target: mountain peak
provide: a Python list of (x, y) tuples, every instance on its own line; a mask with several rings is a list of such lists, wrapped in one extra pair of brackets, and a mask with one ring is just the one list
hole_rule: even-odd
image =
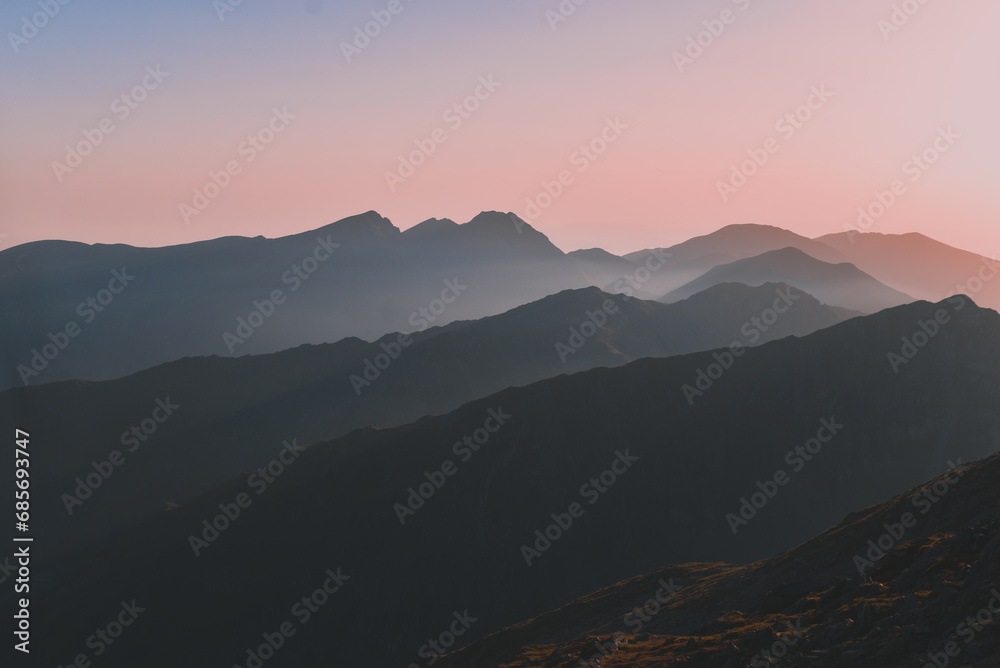
[(529, 224), (512, 212), (488, 211), (484, 211), (477, 215), (470, 221), (464, 224), (463, 227), (478, 228), (494, 228), (504, 226), (509, 226), (516, 230), (521, 230), (530, 229), (536, 231)]
[(784, 228), (771, 225), (755, 223), (736, 223), (722, 227), (713, 234), (731, 233), (744, 231), (751, 232), (768, 232), (784, 234), (796, 234)]
[(329, 234), (341, 239), (358, 240), (369, 238), (392, 238), (402, 233), (388, 218), (383, 217), (372, 209), (364, 213), (345, 218), (308, 233), (310, 235), (318, 233)]
[(709, 234), (692, 238), (668, 249), (678, 260), (706, 257), (730, 257), (736, 259), (751, 257), (766, 252), (788, 247), (794, 247), (822, 261), (836, 263), (845, 261), (839, 252), (832, 247), (819, 241), (810, 239), (780, 227), (753, 223), (728, 225)]
[(446, 219), (430, 218), (404, 231), (403, 234), (408, 237), (419, 238), (423, 238), (453, 231), (457, 229), (459, 225), (451, 219)]
[(722, 282), (758, 285), (767, 282), (783, 282), (811, 294), (824, 303), (866, 313), (873, 313), (882, 309), (913, 301), (913, 297), (888, 287), (848, 262), (825, 262), (796, 247), (784, 247), (716, 266), (698, 278), (662, 297), (661, 301), (670, 302), (682, 299)]
[(762, 253), (755, 257), (770, 259), (779, 259), (805, 261), (812, 263), (821, 262), (807, 253), (800, 249), (792, 246), (789, 246)]
[(493, 243), (513, 244), (524, 249), (532, 248), (549, 255), (565, 255), (546, 236), (537, 230), (513, 212), (483, 211), (468, 222), (459, 226), (460, 231), (466, 236)]

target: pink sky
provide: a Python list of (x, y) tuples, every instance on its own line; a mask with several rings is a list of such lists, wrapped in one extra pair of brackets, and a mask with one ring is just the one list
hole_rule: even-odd
[[(382, 3), (313, 14), (247, 2), (221, 22), (203, 3), (180, 3), (184, 16), (146, 17), (134, 9), (109, 27), (100, 5), (71, 5), (16, 55), (9, 47), (0, 58), (11, 95), (0, 101), (0, 211), (0, 248), (44, 238), (157, 246), (231, 235), (274, 237), (306, 230), (373, 208), (404, 229), (432, 216), (465, 222), (482, 210), (525, 212), (526, 201), (568, 168), (574, 180), (532, 224), (565, 250), (597, 246), (616, 252), (671, 244), (731, 223), (770, 223), (810, 236), (840, 231), (897, 178), (908, 190), (869, 231), (892, 233), (915, 231), (988, 256), (1000, 252), (997, 92), (999, 4), (986, 0), (928, 3), (886, 41), (876, 24), (894, 10), (886, 0), (807, 4), (788, 0), (721, 0), (687, 6), (643, 0), (587, 3), (553, 32), (543, 11), (559, 4), (515, 1), (502, 11), (405, 3), (403, 12), (350, 64), (337, 46)], [(142, 81), (145, 68), (156, 64), (169, 74), (61, 184), (51, 164), (110, 112), (111, 100)], [(681, 74), (671, 54), (727, 8), (737, 19)], [(772, 136), (781, 148), (725, 203), (716, 183)], [(384, 174), (440, 126), (448, 137), (413, 175), (391, 192)], [(242, 170), (204, 211), (186, 223), (177, 209), (232, 159)], [(285, 107), (296, 117), (251, 164), (238, 151), (244, 138), (266, 126), (275, 107)], [(906, 160), (932, 146), (939, 129), (951, 127), (960, 137), (916, 183), (902, 171)], [(570, 159), (580, 145), (598, 136), (610, 117), (629, 126), (582, 174)], [(816, 85), (834, 93), (790, 139), (775, 130), (776, 121), (805, 102)], [(502, 85), (454, 130), (442, 115), (491, 74)], [(35, 5), (16, 1), (0, 15), (7, 31)]]

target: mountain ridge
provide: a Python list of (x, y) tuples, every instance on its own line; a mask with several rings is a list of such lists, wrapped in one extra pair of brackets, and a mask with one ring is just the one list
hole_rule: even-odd
[(751, 285), (763, 281), (779, 281), (798, 286), (816, 296), (825, 303), (854, 310), (870, 313), (911, 301), (913, 298), (886, 286), (848, 262), (834, 264), (823, 262), (797, 248), (787, 247), (714, 267), (699, 278), (663, 296), (660, 301), (671, 302), (722, 281), (747, 283)]
[[(791, 337), (754, 347), (727, 361), (725, 348), (564, 375), (469, 402), (454, 411), (393, 428), (357, 430), (335, 441), (313, 445), (219, 537), (195, 557), (189, 538), (246, 484), (240, 478), (124, 534), (48, 592), (48, 599), (64, 602), (59, 617), (40, 620), (41, 628), (65, 628), (70, 638), (84, 631), (74, 612), (140, 594), (159, 615), (144, 635), (124, 638), (117, 652), (144, 665), (170, 665), (182, 649), (172, 644), (179, 633), (204, 650), (203, 664), (237, 660), (264, 630), (275, 627), (298, 591), (311, 591), (320, 572), (341, 566), (353, 581), (282, 654), (283, 662), (312, 665), (332, 657), (348, 665), (413, 662), (421, 645), (466, 608), (479, 621), (462, 639), (463, 644), (667, 563), (730, 561), (744, 564), (795, 547), (858, 509), (883, 501), (939, 474), (949, 459), (974, 460), (994, 453), (1000, 443), (1000, 421), (988, 408), (1000, 389), (1000, 353), (991, 345), (1000, 331), (1000, 316), (959, 297), (952, 302), (910, 304), (838, 324), (801, 338)], [(795, 478), (735, 535), (726, 517), (780, 468)], [(942, 310), (952, 317), (908, 363), (895, 370), (886, 357)], [(835, 430), (834, 441), (797, 471), (786, 458), (825, 426)], [(585, 511), (548, 546), (536, 542), (556, 514), (569, 512), (575, 500)], [(633, 462), (589, 504), (587, 482), (622, 459)], [(503, 422), (479, 450), (462, 456), (461, 440), (496, 417)], [(682, 389), (714, 364), (727, 367), (692, 401)], [(212, 590), (212, 618), (170, 615)], [(418, 502), (407, 499), (432, 478), (446, 481)], [(91, 583), (106, 583), (114, 572), (114, 589), (95, 592)], [(382, 602), (393, 596), (408, 603), (386, 608)], [(525, 544), (540, 553), (526, 563)], [(447, 475), (449, 459), (459, 470)]]

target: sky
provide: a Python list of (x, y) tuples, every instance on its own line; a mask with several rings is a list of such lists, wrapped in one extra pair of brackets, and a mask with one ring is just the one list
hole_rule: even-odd
[(315, 228), (373, 209), (404, 230), (432, 216), (466, 222), (483, 210), (514, 211), (566, 251), (599, 246), (616, 253), (667, 245), (735, 223), (769, 223), (812, 237), (853, 228), (882, 233), (918, 232), (989, 257), (1000, 253), (998, 75), (1000, 4), (992, 0), (919, 3), (915, 0), (842, 0), (836, 3), (795, 0), (540, 0), (485, 2), (446, 0), (173, 0), (169, 3), (84, 0), (6, 0), (0, 10), (0, 248), (41, 239), (161, 246), (232, 235), (277, 237)]

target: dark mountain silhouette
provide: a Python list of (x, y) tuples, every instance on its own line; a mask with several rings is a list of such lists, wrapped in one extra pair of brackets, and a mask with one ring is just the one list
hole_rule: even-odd
[[(751, 345), (795, 335), (802, 336), (842, 321), (843, 316), (808, 295), (782, 285), (719, 285), (678, 304), (667, 305), (608, 295), (595, 288), (567, 291), (497, 316), (427, 330), (414, 336), (406, 347), (394, 333), (370, 344), (358, 339), (236, 359), (218, 357), (182, 359), (113, 382), (63, 382), (0, 392), (0, 418), (37, 425), (35, 437), (51, 445), (36, 453), (40, 473), (33, 485), (39, 496), (33, 508), (50, 554), (103, 539), (113, 530), (153, 514), (169, 503), (182, 503), (245, 470), (252, 470), (277, 457), (285, 440), (306, 444), (332, 439), (368, 425), (394, 426), (456, 409), (464, 403), (518, 385), (601, 366), (617, 366), (645, 357), (662, 357), (726, 346), (735, 341)], [(128, 460), (81, 504), (73, 501), (80, 479), (84, 479), (116, 449)], [(161, 399), (180, 406), (142, 442), (121, 434), (149, 417)], [(759, 320), (777, 301), (783, 309), (788, 298), (787, 312), (771, 325)]]
[[(600, 666), (766, 666), (776, 662), (793, 667), (876, 666), (880, 668), (950, 665), (996, 666), (1000, 651), (1000, 638), (993, 632), (1000, 600), (1000, 454), (938, 477), (889, 501), (855, 513), (835, 527), (785, 554), (743, 567), (720, 564), (689, 564), (661, 569), (585, 596), (556, 610), (483, 639), (437, 664), (444, 667), (482, 666), (574, 668), (605, 651), (610, 658)], [(897, 530), (884, 557), (872, 562), (862, 578), (855, 559), (868, 559), (869, 542), (887, 535), (886, 525)], [(901, 517), (908, 513), (917, 520), (912, 527), (901, 527)]]
[[(371, 211), (306, 233), (276, 239), (231, 237), (179, 246), (154, 248), (47, 241), (31, 243), (0, 251), (0, 325), (10, 357), (0, 371), (0, 389), (72, 378), (103, 381), (186, 356), (260, 354), (304, 344), (336, 341), (350, 336), (372, 340), (390, 331), (414, 331), (426, 318), (416, 315), (421, 307), (433, 313), (433, 325), (494, 315), (563, 290), (591, 285), (573, 260), (549, 242), (547, 238), (510, 213), (486, 212), (463, 225), (430, 220), (402, 234), (390, 221)], [(280, 290), (279, 303), (273, 303), (275, 290)]]
[(911, 297), (886, 286), (849, 263), (831, 264), (819, 260), (795, 248), (784, 248), (713, 268), (697, 279), (663, 296), (661, 300), (668, 303), (685, 298), (718, 283), (735, 282), (756, 285), (766, 282), (784, 282), (808, 292), (824, 303), (866, 313), (872, 313), (883, 309), (913, 301)]
[[(1000, 439), (1000, 419), (993, 409), (1000, 387), (1000, 315), (960, 298), (938, 304), (920, 302), (849, 320), (807, 336), (767, 343), (730, 360), (724, 351), (708, 351), (567, 375), (500, 392), (450, 412), (395, 428), (363, 430), (309, 449), (259, 496), (245, 476), (122, 534), (96, 553), (63, 565), (39, 602), (38, 634), (48, 638), (42, 659), (64, 660), (92, 630), (92, 620), (109, 616), (123, 601), (135, 599), (149, 611), (142, 624), (122, 637), (107, 658), (121, 665), (168, 666), (245, 665), (248, 650), (291, 618), (296, 634), (283, 643), (271, 665), (408, 665), (425, 663), (428, 641), (450, 628), (463, 630), (452, 648), (543, 613), (591, 592), (671, 563), (726, 561), (744, 563), (786, 551), (852, 513), (947, 471), (949, 459), (969, 461), (993, 454)], [(305, 625), (292, 620), (293, 607), (340, 567), (351, 578)], [(781, 472), (789, 477), (735, 534), (729, 517)], [(214, 539), (203, 523), (224, 512), (245, 492), (252, 502)], [(866, 531), (845, 538), (839, 550), (865, 549)], [(212, 539), (195, 557), (191, 535)], [(910, 352), (903, 338), (922, 342)], [(474, 452), (465, 437), (480, 439)], [(550, 546), (535, 532), (549, 532)]]
[(979, 304), (994, 309), (1000, 308), (1000, 264), (992, 259), (954, 248), (917, 233), (896, 235), (849, 232), (824, 236), (816, 240), (831, 246), (851, 262), (880, 281), (917, 298), (936, 301), (955, 293), (972, 294)]

